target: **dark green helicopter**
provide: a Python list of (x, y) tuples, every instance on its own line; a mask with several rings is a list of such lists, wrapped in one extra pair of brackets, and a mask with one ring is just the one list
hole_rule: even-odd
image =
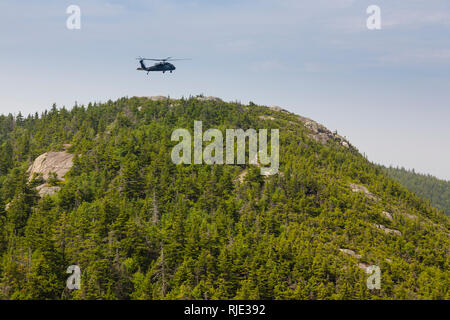
[[(144, 58), (140, 57), (136, 59), (139, 60), (141, 67), (136, 70), (147, 71), (147, 75), (150, 71), (160, 71), (164, 73), (168, 70), (171, 74), (171, 72), (177, 68), (171, 63), (167, 61), (191, 60), (189, 59), (175, 59), (171, 57), (168, 57), (164, 59)], [(144, 63), (145, 60), (155, 61), (159, 61), (152, 66), (147, 67)]]

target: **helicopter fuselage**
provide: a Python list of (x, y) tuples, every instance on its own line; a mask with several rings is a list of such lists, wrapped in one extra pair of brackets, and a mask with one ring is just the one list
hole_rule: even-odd
[(163, 72), (163, 73), (167, 71), (171, 72), (177, 68), (172, 64), (168, 62), (161, 62), (157, 63), (152, 66), (146, 67), (141, 61), (141, 68), (137, 68), (137, 70), (148, 71), (146, 72), (155, 71), (159, 71)]
[(162, 63), (157, 63), (154, 65), (148, 68), (149, 71), (172, 71), (176, 69), (174, 65), (170, 63), (166, 62), (160, 62)]

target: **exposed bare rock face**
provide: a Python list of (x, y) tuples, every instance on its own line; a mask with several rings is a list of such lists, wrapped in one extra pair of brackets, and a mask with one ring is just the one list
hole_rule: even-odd
[(359, 254), (358, 254), (354, 251), (350, 249), (344, 249), (340, 248), (339, 250), (343, 253), (353, 257), (357, 259), (360, 259), (362, 256)]
[(51, 186), (47, 185), (48, 180), (51, 173), (56, 173), (58, 180), (64, 180), (64, 176), (70, 169), (73, 165), (73, 159), (74, 155), (64, 151), (58, 152), (47, 152), (37, 157), (33, 163), (28, 170), (29, 176), (29, 180), (30, 182), (34, 174), (41, 174), (43, 179), (44, 179), (45, 183), (41, 185), (36, 188), (38, 191), (40, 196), (55, 194), (61, 188), (57, 186)]
[(47, 184), (43, 184), (37, 187), (36, 188), (36, 189), (41, 197), (42, 197), (45, 195), (49, 195), (49, 196), (54, 194), (60, 190), (60, 187), (58, 186), (48, 186)]
[(48, 180), (50, 172), (53, 172), (57, 174), (59, 180), (61, 180), (65, 174), (69, 171), (73, 164), (73, 154), (68, 153), (64, 151), (58, 152), (47, 152), (37, 157), (33, 163), (28, 170), (30, 177), (29, 179), (30, 181), (34, 173), (42, 174), (44, 180)]
[(275, 119), (274, 117), (261, 115), (261, 116), (258, 117), (259, 119), (264, 120), (270, 120), (274, 121)]
[(348, 149), (350, 146), (348, 142), (345, 138), (341, 136), (336, 133), (333, 133), (323, 125), (316, 122), (306, 117), (298, 116), (298, 118), (303, 124), (303, 125), (313, 132), (309, 135), (311, 138), (321, 143), (322, 144), (326, 144), (330, 140), (336, 141)]
[(357, 264), (357, 266), (365, 271), (371, 266), (369, 264), (360, 262), (360, 263)]
[[(304, 126), (312, 132), (307, 135), (311, 138), (322, 144), (326, 144), (329, 141), (335, 141), (347, 148), (351, 148), (349, 142), (343, 137), (337, 134), (332, 132), (324, 126), (311, 119), (297, 115), (297, 119), (301, 121)], [(273, 111), (279, 112), (290, 113), (290, 112), (278, 106), (272, 106), (268, 108)], [(267, 120), (278, 120), (273, 117), (264, 115), (260, 115), (258, 119)], [(287, 121), (290, 123), (296, 125), (297, 123), (291, 121)]]
[[(354, 251), (349, 249), (344, 249), (340, 248), (339, 251), (341, 251), (341, 252), (357, 259), (358, 260), (362, 259), (362, 255), (358, 254)], [(365, 271), (367, 271), (367, 269), (372, 266), (365, 262), (361, 262), (359, 261), (356, 265), (361, 269)], [(393, 261), (390, 259), (386, 259), (386, 261), (391, 262)]]
[(391, 214), (392, 213), (386, 212), (388, 211), (383, 211), (382, 214), (384, 217), (391, 221), (393, 220), (393, 218)]
[(169, 97), (161, 96), (148, 96), (147, 98), (153, 101), (161, 101), (169, 99), (167, 98)]
[(290, 112), (278, 106), (272, 106), (268, 108), (272, 110), (274, 111), (281, 112), (289, 113)]
[(371, 193), (365, 186), (352, 183), (349, 183), (350, 188), (351, 186), (352, 192), (357, 192), (365, 194), (367, 197), (371, 199), (376, 201), (379, 200), (376, 196)]
[(382, 230), (383, 231), (387, 234), (393, 234), (401, 236), (402, 234), (399, 230), (391, 229), (388, 228), (380, 224), (375, 224), (375, 227)]
[(198, 96), (197, 99), (201, 101), (212, 101), (219, 102), (223, 100), (219, 98), (218, 97), (210, 96), (205, 97), (203, 96)]

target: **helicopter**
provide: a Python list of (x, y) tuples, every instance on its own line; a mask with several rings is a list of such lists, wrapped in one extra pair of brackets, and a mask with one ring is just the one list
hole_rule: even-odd
[[(160, 71), (164, 73), (167, 71), (171, 72), (177, 68), (171, 63), (167, 61), (191, 60), (189, 59), (175, 59), (171, 57), (169, 57), (162, 59), (146, 58), (138, 57), (140, 58), (135, 58), (140, 61), (139, 62), (141, 66), (142, 67), (136, 69), (142, 71), (147, 71), (147, 75), (151, 71)], [(159, 61), (152, 66), (147, 67), (144, 62), (146, 60), (155, 61)]]

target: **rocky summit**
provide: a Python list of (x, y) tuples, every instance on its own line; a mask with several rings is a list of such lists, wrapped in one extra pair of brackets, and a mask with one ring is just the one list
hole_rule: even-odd
[[(76, 105), (71, 110), (54, 108), (40, 116), (21, 118), (0, 116), (0, 299), (371, 299), (449, 299), (449, 251), (450, 245), (449, 218), (387, 175), (383, 169), (367, 160), (350, 141), (315, 121), (291, 112), (289, 106), (268, 107), (200, 96), (178, 99), (157, 96), (125, 98), (100, 104)], [(210, 134), (238, 128), (242, 132), (265, 132), (267, 141), (279, 141), (278, 170), (270, 175), (262, 175), (260, 162), (255, 161), (244, 141), (239, 165), (236, 159), (224, 162), (173, 162), (172, 152), (180, 141), (175, 141), (173, 133), (182, 128), (181, 134), (212, 156), (220, 154), (226, 143)], [(67, 269), (80, 270), (79, 289), (67, 289)], [(195, 122), (203, 125), (200, 137), (194, 138)], [(278, 150), (269, 143), (270, 151)]]

